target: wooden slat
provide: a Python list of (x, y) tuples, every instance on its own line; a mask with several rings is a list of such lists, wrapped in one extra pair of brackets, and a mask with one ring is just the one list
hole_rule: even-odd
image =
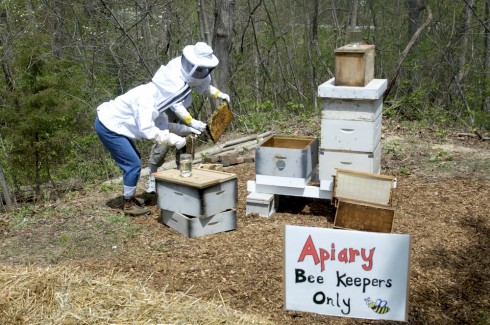
[(333, 196), (337, 200), (345, 199), (385, 206), (391, 206), (393, 202), (393, 193), (394, 177), (389, 175), (380, 175), (342, 169), (337, 169)]

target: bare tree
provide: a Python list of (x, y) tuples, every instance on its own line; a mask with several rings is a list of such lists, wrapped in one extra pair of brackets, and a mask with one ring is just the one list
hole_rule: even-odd
[(472, 17), (472, 8), (474, 5), (474, 0), (470, 0), (466, 2), (465, 19), (461, 33), (461, 43), (459, 65), (459, 71), (457, 77), (457, 83), (461, 83), (463, 79), (467, 74), (468, 70), (466, 66), (466, 60), (468, 49), (469, 36), (469, 32), (471, 27)]
[[(488, 72), (490, 69), (490, 0), (485, 0), (485, 20), (486, 24), (484, 24), (484, 36), (485, 34), (484, 43), (484, 57), (483, 70)], [(488, 96), (483, 96), (483, 110), (490, 114), (490, 96), (486, 95)], [(490, 89), (490, 78), (484, 78), (484, 89)]]
[(5, 8), (0, 11), (0, 50), (1, 64), (4, 77), (7, 86), (7, 90), (10, 92), (14, 89), (14, 85), (13, 78), (11, 70), (9, 63), (10, 60), (9, 55), (8, 32), (7, 12)]
[(213, 48), (220, 61), (219, 67), (215, 72), (215, 78), (217, 83), (225, 93), (230, 93), (230, 82), (231, 76), (230, 61), (229, 57), (232, 49), (232, 38), (233, 20), (235, 5), (235, 0), (215, 0), (215, 10), (214, 14), (215, 20), (213, 38)]
[(393, 75), (389, 81), (387, 88), (384, 94), (384, 99), (386, 99), (394, 85), (399, 75), (400, 70), (403, 63), (406, 57), (413, 46), (424, 29), (428, 27), (432, 22), (433, 17), (431, 9), (427, 5), (428, 16), (426, 20), (417, 30), (413, 35), (409, 42), (405, 48), (399, 61), (396, 69)]
[(2, 191), (0, 197), (0, 204), (3, 205), (4, 201), (7, 208), (11, 206), (12, 202), (9, 190), (6, 183), (5, 174), (2, 166), (0, 164), (0, 187)]

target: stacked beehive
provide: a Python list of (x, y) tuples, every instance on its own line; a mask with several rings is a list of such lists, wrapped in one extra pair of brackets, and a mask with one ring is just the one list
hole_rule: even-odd
[(373, 79), (374, 63), (374, 47), (370, 45), (361, 47), (353, 50), (348, 46), (343, 47), (336, 50), (336, 76), (318, 87), (318, 94), (322, 102), (321, 136), (319, 154), (319, 180), (332, 181), (337, 168), (379, 174), (381, 170), (381, 129), (383, 98), (383, 94), (387, 86), (386, 79)]
[(161, 222), (188, 237), (198, 237), (236, 229), (236, 208), (238, 192), (236, 174), (204, 169), (193, 169), (191, 177), (181, 177), (179, 170), (172, 169), (154, 173), (157, 184), (158, 206), (161, 210)]

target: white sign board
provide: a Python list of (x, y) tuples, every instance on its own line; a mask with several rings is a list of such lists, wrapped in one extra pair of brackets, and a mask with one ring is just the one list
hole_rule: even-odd
[(408, 321), (408, 300), (410, 248), (410, 235), (380, 233), (294, 226), (285, 226), (285, 308), (291, 310), (302, 311), (335, 316), (403, 321)]

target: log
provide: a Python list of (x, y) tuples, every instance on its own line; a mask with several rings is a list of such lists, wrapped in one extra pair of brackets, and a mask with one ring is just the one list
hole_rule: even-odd
[(245, 142), (251, 140), (264, 138), (272, 134), (272, 131), (270, 131), (257, 135), (252, 135), (237, 139), (226, 142), (221, 146), (224, 148), (230, 146), (231, 146)]

